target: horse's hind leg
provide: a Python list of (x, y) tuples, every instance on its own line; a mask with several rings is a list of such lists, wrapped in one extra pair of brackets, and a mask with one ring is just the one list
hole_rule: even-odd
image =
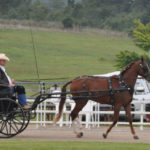
[(77, 136), (78, 137), (82, 137), (83, 136), (83, 132), (82, 129), (83, 129), (81, 124), (78, 118), (78, 114), (87, 103), (88, 100), (76, 100), (76, 102), (75, 100), (76, 104), (72, 112), (71, 111), (72, 124), (74, 131), (74, 132)]
[(106, 132), (106, 133), (103, 134), (103, 137), (106, 138), (107, 138), (108, 134), (117, 122), (118, 120), (120, 110), (121, 106), (120, 104), (116, 105), (115, 104), (114, 111), (114, 117), (113, 115), (114, 119), (113, 117), (113, 122)]
[(139, 138), (136, 134), (132, 124), (132, 120), (131, 111), (131, 107), (129, 103), (128, 105), (124, 107), (125, 109), (127, 118), (129, 122), (132, 134), (133, 134), (133, 138), (135, 139), (139, 139)]

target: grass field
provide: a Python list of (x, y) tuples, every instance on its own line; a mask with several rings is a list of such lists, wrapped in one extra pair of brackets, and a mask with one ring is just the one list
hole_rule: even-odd
[[(75, 32), (59, 30), (44, 30), (34, 29), (33, 33), (36, 49), (40, 78), (55, 78), (68, 77), (73, 78), (82, 75), (90, 75), (106, 73), (117, 70), (114, 66), (115, 62), (114, 60), (117, 53), (122, 50), (131, 50), (135, 51), (140, 52), (140, 51), (134, 44), (131, 38), (124, 36), (106, 36), (102, 35), (97, 32)], [(5, 52), (10, 58), (12, 60), (8, 63), (7, 70), (11, 77), (16, 79), (16, 80), (20, 79), (24, 80), (25, 79), (37, 78), (36, 74), (35, 65), (30, 32), (24, 29), (0, 29), (0, 52)]]
[(89, 142), (60, 142), (42, 141), (27, 141), (17, 140), (19, 141), (13, 140), (5, 140), (7, 141), (2, 140), (1, 142), (0, 140), (0, 149), (3, 150), (39, 150), (149, 150), (150, 144), (146, 144), (134, 143), (135, 144), (129, 143), (107, 143)]

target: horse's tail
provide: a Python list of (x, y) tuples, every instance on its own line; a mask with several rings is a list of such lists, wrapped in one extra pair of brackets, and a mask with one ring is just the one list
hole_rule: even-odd
[(66, 88), (71, 82), (72, 84), (72, 80), (68, 82), (63, 86), (62, 90), (61, 99), (59, 105), (59, 112), (56, 117), (54, 121), (54, 123), (55, 125), (57, 121), (58, 122), (61, 117), (64, 104), (66, 100)]

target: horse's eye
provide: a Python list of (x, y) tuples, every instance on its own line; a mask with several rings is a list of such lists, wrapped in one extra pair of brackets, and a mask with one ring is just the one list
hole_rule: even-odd
[(144, 73), (149, 71), (148, 70), (148, 69), (145, 65), (143, 68)]

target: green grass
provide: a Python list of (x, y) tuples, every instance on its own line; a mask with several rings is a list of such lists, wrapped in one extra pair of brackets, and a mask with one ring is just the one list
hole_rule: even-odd
[[(86, 32), (66, 32), (58, 30), (41, 30), (35, 29), (33, 32), (37, 55), (40, 78), (47, 78), (76, 77), (82, 75), (90, 75), (106, 73), (117, 70), (114, 66), (115, 62), (115, 56), (119, 51), (124, 50), (133, 50), (139, 52), (140, 51), (134, 44), (131, 38), (123, 37), (112, 37), (103, 36), (99, 34), (90, 33)], [(36, 78), (35, 64), (30, 33), (29, 30), (22, 29), (18, 30), (8, 29), (0, 29), (0, 52), (5, 52), (9, 56), (11, 60), (8, 64), (7, 68), (7, 72), (11, 75), (12, 78), (19, 79), (27, 79)]]
[(13, 140), (8, 140), (6, 141), (0, 141), (0, 149), (3, 150), (149, 150), (150, 144), (132, 143), (109, 143), (91, 142), (59, 142), (41, 141), (29, 141), (17, 140), (19, 141)]

